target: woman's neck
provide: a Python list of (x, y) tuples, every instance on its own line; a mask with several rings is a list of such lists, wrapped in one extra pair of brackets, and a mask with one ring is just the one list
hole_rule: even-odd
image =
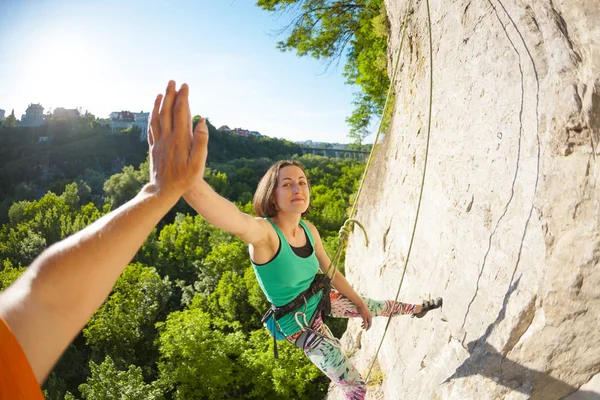
[(276, 216), (272, 218), (273, 221), (284, 234), (291, 235), (288, 237), (296, 237), (297, 234), (302, 233), (302, 231), (299, 227), (299, 223), (301, 218), (301, 214), (287, 214), (279, 212)]

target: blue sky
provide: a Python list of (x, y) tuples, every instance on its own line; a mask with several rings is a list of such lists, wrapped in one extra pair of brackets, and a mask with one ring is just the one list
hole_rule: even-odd
[(286, 25), (289, 16), (273, 15), (258, 8), (251, 0), (165, 0), (126, 1), (106, 0), (34, 0), (0, 0), (0, 108), (9, 113), (13, 108), (18, 119), (30, 103), (41, 103), (46, 109), (60, 107), (88, 110), (100, 117), (107, 117), (112, 110), (149, 111), (155, 96), (162, 91), (169, 79), (189, 83), (192, 113), (208, 117), (213, 124), (257, 130), (266, 135), (297, 141), (302, 140), (348, 142), (345, 119), (352, 112), (352, 93), (359, 89), (345, 84), (342, 76), (343, 64), (326, 72), (324, 62), (306, 57), (300, 58), (292, 52), (283, 53), (276, 49), (277, 31)]

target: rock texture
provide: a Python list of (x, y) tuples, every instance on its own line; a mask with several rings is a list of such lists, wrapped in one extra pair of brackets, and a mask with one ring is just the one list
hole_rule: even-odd
[[(600, 2), (596, 0), (537, 1), (497, 0), (461, 0), (453, 2), (431, 1), (433, 53), (433, 104), (429, 155), (421, 209), (400, 299), (412, 303), (428, 296), (444, 296), (444, 307), (420, 320), (400, 317), (392, 320), (377, 360), (376, 380), (369, 393), (371, 399), (515, 399), (599, 398), (597, 379), (591, 382), (600, 369)], [(406, 259), (417, 209), (427, 142), (430, 60), (426, 1), (385, 1), (391, 26), (390, 65), (399, 50), (401, 24), (407, 11), (411, 13), (395, 86), (396, 108), (391, 130), (380, 144), (360, 200), (357, 217), (369, 232), (370, 244), (366, 249), (362, 233), (355, 231), (348, 248), (346, 269), (349, 280), (361, 294), (375, 298), (395, 298)], [(359, 370), (366, 375), (381, 339), (387, 319), (379, 318), (369, 332), (360, 332), (360, 322), (351, 321), (343, 342)], [(343, 398), (332, 388), (330, 399)]]

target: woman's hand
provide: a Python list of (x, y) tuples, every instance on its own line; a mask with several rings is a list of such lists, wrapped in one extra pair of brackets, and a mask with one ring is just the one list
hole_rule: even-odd
[(192, 134), (192, 127), (191, 114), (188, 99), (189, 89), (187, 85), (183, 84), (180, 89), (176, 90), (174, 81), (170, 81), (165, 94), (157, 96), (149, 125), (148, 139), (150, 154), (150, 183), (157, 191), (174, 195), (177, 199), (193, 186), (204, 175), (205, 163), (207, 155), (208, 130), (203, 119), (198, 125), (199, 127)]
[(361, 304), (357, 305), (357, 308), (363, 321), (362, 324), (362, 328), (368, 331), (372, 325), (372, 321), (373, 317), (366, 304), (363, 300)]

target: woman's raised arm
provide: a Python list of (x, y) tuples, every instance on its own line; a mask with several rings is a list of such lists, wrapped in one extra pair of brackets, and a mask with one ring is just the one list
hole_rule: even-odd
[[(267, 241), (270, 224), (262, 218), (256, 218), (239, 210), (236, 205), (221, 196), (217, 193), (201, 178), (190, 190), (185, 193), (183, 197), (189, 205), (211, 224), (220, 229), (225, 230), (239, 237), (244, 241), (255, 246)], [(195, 132), (207, 132), (208, 130), (204, 120), (200, 120), (195, 128)]]

